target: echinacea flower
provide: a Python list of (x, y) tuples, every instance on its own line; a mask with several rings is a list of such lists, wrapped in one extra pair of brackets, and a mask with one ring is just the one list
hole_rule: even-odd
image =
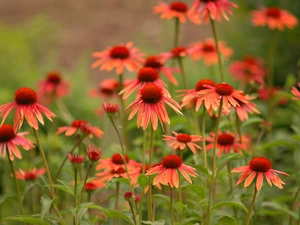
[(103, 51), (101, 52), (96, 52), (92, 55), (95, 59), (100, 58), (92, 65), (92, 69), (100, 66), (100, 70), (103, 70), (110, 71), (115, 68), (116, 68), (116, 73), (119, 75), (123, 73), (125, 67), (128, 71), (136, 71), (140, 68), (140, 63), (142, 63), (142, 58), (144, 54), (140, 52), (139, 48), (133, 47), (133, 42), (129, 42), (126, 44), (121, 44), (113, 47), (109, 47)]
[(226, 13), (231, 14), (232, 14), (230, 7), (238, 8), (237, 7), (237, 5), (227, 0), (195, 0), (192, 4), (192, 6), (188, 14), (191, 16), (196, 14), (200, 14), (201, 18), (203, 18), (205, 23), (208, 23), (210, 19), (215, 20), (221, 21), (221, 16), (223, 16), (226, 20), (230, 20), (229, 19)]
[(173, 132), (174, 136), (163, 135), (163, 140), (166, 140), (169, 146), (174, 149), (177, 150), (182, 150), (186, 148), (187, 146), (195, 155), (196, 153), (196, 149), (201, 149), (201, 147), (194, 142), (200, 142), (202, 137), (199, 135), (193, 135), (182, 133), (178, 133), (174, 131)]
[(21, 180), (32, 181), (37, 179), (41, 176), (46, 172), (45, 168), (38, 169), (35, 167), (32, 169), (27, 169), (29, 170), (25, 171), (21, 169), (20, 168), (17, 172), (16, 170), (16, 178)]
[[(215, 45), (215, 41), (209, 38), (202, 42), (197, 42), (195, 43), (191, 46), (190, 55), (193, 60), (198, 60), (202, 58), (204, 59), (205, 64), (209, 66), (218, 63), (218, 53)], [(219, 41), (218, 43), (219, 51), (223, 58), (226, 59), (230, 57), (233, 53), (232, 49), (226, 46), (224, 41)]]
[(101, 138), (104, 133), (103, 132), (103, 131), (98, 128), (91, 125), (85, 120), (75, 120), (70, 124), (72, 125), (68, 126), (59, 127), (57, 132), (55, 133), (58, 134), (65, 133), (66, 136), (70, 136), (74, 134), (79, 131), (81, 131), (85, 136), (86, 134), (89, 138), (93, 138), (94, 135), (99, 138)]
[(265, 84), (264, 83), (264, 78), (266, 74), (265, 68), (264, 68), (262, 60), (249, 56), (242, 59), (244, 60), (239, 61), (235, 61), (230, 64), (229, 69), (230, 72), (235, 79), (244, 83), (244, 84), (251, 83), (255, 83), (261, 85)]
[(264, 86), (260, 89), (259, 89), (257, 93), (258, 93), (258, 95), (259, 99), (266, 102), (267, 101), (271, 98), (275, 96), (277, 91), (278, 91), (278, 87), (269, 87), (265, 85), (266, 86)]
[(202, 90), (207, 89), (206, 85), (212, 86), (212, 87), (216, 86), (215, 82), (209, 79), (202, 79), (198, 81), (194, 89), (186, 90), (180, 90), (177, 92), (182, 92), (186, 93), (180, 96), (184, 96), (183, 97), (181, 101), (181, 107), (183, 107), (190, 103), (191, 101), (195, 102), (195, 111), (198, 111), (203, 102), (203, 99), (200, 97), (202, 96), (197, 93)]
[(244, 103), (248, 103), (248, 102), (242, 90), (236, 90), (230, 85), (224, 82), (213, 86), (206, 85), (204, 86), (208, 89), (200, 90), (198, 93), (204, 101), (204, 106), (208, 109), (212, 108), (215, 112), (219, 108), (221, 99), (223, 103), (222, 108), (226, 111), (230, 111), (230, 107), (235, 107), (241, 105), (238, 103), (242, 102)]
[[(220, 157), (221, 156), (224, 151), (225, 151), (226, 154), (230, 153), (231, 151), (239, 153), (241, 153), (242, 150), (246, 150), (247, 148), (247, 146), (243, 140), (246, 137), (242, 137), (242, 142), (240, 142), (239, 138), (231, 132), (218, 132), (216, 147), (218, 150), (219, 148), (218, 157)], [(215, 133), (210, 132), (210, 136), (206, 138), (206, 141), (210, 143), (206, 146), (206, 150), (210, 150), (214, 148)]]
[(163, 88), (164, 93), (166, 96), (170, 96), (170, 95), (166, 88), (167, 85), (161, 80), (160, 79), (159, 80), (160, 76), (157, 70), (151, 67), (143, 67), (138, 71), (137, 78), (133, 80), (128, 82), (124, 88), (119, 94), (124, 94), (123, 99), (125, 99), (129, 97), (131, 93), (138, 89), (138, 91), (143, 88), (146, 84), (153, 83)]
[(120, 108), (120, 104), (116, 104), (108, 102), (104, 102), (103, 101), (102, 106), (105, 112), (108, 116), (113, 116), (117, 113), (118, 113)]
[(72, 166), (76, 167), (81, 166), (84, 164), (85, 157), (84, 155), (80, 155), (69, 153), (68, 156), (69, 159), (72, 165)]
[(158, 6), (156, 6), (153, 8), (154, 14), (161, 14), (160, 17), (162, 19), (167, 19), (178, 18), (181, 23), (185, 23), (186, 21), (186, 17), (194, 23), (197, 24), (201, 24), (200, 15), (194, 14), (188, 14), (188, 7), (184, 2), (176, 1), (169, 4), (164, 2), (160, 0)]
[(160, 183), (167, 186), (169, 185), (172, 189), (174, 187), (178, 188), (179, 186), (179, 179), (178, 172), (180, 172), (186, 180), (190, 183), (192, 183), (192, 179), (188, 176), (197, 177), (198, 175), (195, 171), (196, 169), (190, 166), (184, 164), (180, 156), (174, 155), (170, 155), (165, 157), (164, 158), (161, 164), (157, 166), (153, 167), (147, 171), (146, 175), (149, 176), (155, 174), (159, 174), (154, 178), (153, 183), (153, 185), (158, 185), (156, 184)]
[[(291, 93), (295, 96), (291, 99), (296, 100), (300, 100), (300, 92), (296, 87), (292, 87)], [(300, 89), (300, 83), (299, 81), (298, 86)]]
[(104, 79), (99, 83), (97, 88), (92, 90), (89, 92), (89, 96), (94, 97), (99, 97), (104, 99), (111, 98), (115, 97), (116, 99), (118, 97), (118, 93), (120, 86), (119, 82), (114, 79)]
[(61, 98), (65, 96), (69, 93), (69, 84), (65, 81), (62, 78), (59, 72), (55, 71), (52, 71), (47, 74), (45, 79), (41, 81), (38, 82), (38, 91), (37, 91), (39, 98), (48, 103), (57, 98)]
[(105, 183), (97, 180), (98, 179), (93, 179), (92, 181), (86, 182), (84, 190), (86, 191), (90, 191), (90, 192), (100, 188), (105, 187)]
[(193, 50), (193, 48), (188, 48), (181, 46), (177, 46), (179, 47), (172, 48), (171, 51), (162, 53), (160, 54), (160, 58), (164, 61), (166, 61), (172, 59), (183, 58), (189, 55), (190, 55)]
[(99, 148), (94, 145), (89, 145), (86, 149), (88, 157), (91, 162), (97, 162), (100, 158), (102, 156), (102, 152), (101, 148)]
[(256, 176), (256, 188), (259, 192), (263, 184), (264, 175), (267, 181), (270, 186), (273, 184), (280, 189), (283, 189), (283, 184), (286, 184), (279, 178), (278, 174), (283, 174), (281, 175), (290, 176), (287, 173), (272, 169), (272, 165), (268, 158), (262, 157), (255, 157), (257, 158), (253, 158), (250, 162), (249, 165), (236, 168), (235, 168), (230, 172), (238, 172), (242, 173), (239, 180), (238, 180), (236, 184), (240, 184), (243, 180), (245, 180), (244, 187), (246, 187), (250, 185)]
[(252, 13), (252, 24), (255, 26), (266, 26), (266, 25), (272, 30), (277, 29), (282, 31), (283, 30), (284, 30), (286, 26), (287, 28), (292, 29), (298, 24), (298, 21), (296, 17), (292, 14), (289, 11), (274, 7), (271, 7), (267, 8), (262, 8), (259, 10), (254, 10)]
[(6, 153), (8, 153), (11, 160), (14, 160), (14, 156), (22, 160), (22, 156), (18, 147), (19, 146), (26, 150), (31, 150), (29, 149), (35, 148), (34, 147), (33, 143), (28, 139), (24, 137), (29, 133), (27, 132), (15, 133), (14, 130), (13, 126), (9, 124), (3, 124), (0, 128), (0, 155), (3, 159), (6, 155)]
[(181, 71), (177, 68), (173, 68), (167, 67), (166, 68), (165, 63), (162, 57), (158, 55), (151, 55), (145, 59), (143, 67), (151, 67), (155, 69), (159, 72), (162, 72), (171, 83), (175, 85), (178, 85), (178, 81), (177, 80), (174, 76), (173, 73), (178, 73)]
[(42, 125), (44, 122), (42, 114), (44, 114), (51, 122), (53, 117), (57, 117), (49, 109), (43, 106), (37, 102), (37, 93), (33, 90), (27, 87), (23, 87), (18, 89), (15, 93), (14, 102), (8, 103), (0, 106), (0, 117), (3, 117), (0, 127), (4, 122), (9, 114), (10, 114), (12, 110), (16, 108), (16, 111), (14, 117), (14, 130), (16, 133), (18, 129), (20, 129), (25, 118), (29, 125), (36, 130), (38, 130), (38, 120)]
[(163, 123), (170, 123), (169, 117), (166, 109), (165, 104), (169, 105), (176, 113), (182, 115), (180, 111), (181, 108), (177, 102), (169, 97), (164, 96), (162, 88), (155, 84), (151, 83), (146, 85), (139, 91), (137, 99), (130, 104), (125, 110), (132, 109), (132, 111), (129, 115), (129, 121), (138, 113), (137, 120), (137, 127), (143, 126), (142, 127), (145, 131), (151, 119), (152, 129), (156, 130), (158, 125), (158, 121), (160, 122), (163, 128)]
[(254, 99), (257, 97), (245, 95), (247, 101), (246, 103), (239, 101), (239, 105), (235, 107), (235, 108), (237, 115), (241, 121), (249, 120), (248, 119), (248, 113), (252, 114), (255, 113), (260, 114), (259, 110), (257, 109), (257, 105), (254, 103), (250, 101)]

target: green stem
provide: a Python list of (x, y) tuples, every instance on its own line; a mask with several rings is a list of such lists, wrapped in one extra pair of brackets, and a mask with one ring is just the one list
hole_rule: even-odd
[(24, 208), (22, 198), (18, 181), (16, 177), (16, 173), (14, 167), (13, 161), (11, 160), (9, 155), (9, 151), (7, 149), (7, 155), (8, 159), (12, 172), (16, 188), (19, 200), (21, 214), (23, 215), (24, 213)]
[(131, 211), (133, 216), (134, 224), (137, 225), (136, 216), (135, 206), (134, 208), (132, 202), (135, 200), (131, 200), (129, 201), (128, 201), (130, 208)]
[(177, 57), (179, 66), (181, 71), (182, 77), (184, 84), (185, 89), (188, 89), (188, 84), (186, 76), (183, 65), (182, 60), (183, 59), (179, 56)]
[(218, 57), (218, 63), (221, 77), (221, 81), (224, 82), (224, 76), (222, 62), (221, 58), (221, 54), (219, 50), (218, 39), (216, 31), (215, 23), (213, 19), (210, 18), (210, 21), (212, 29), (215, 42), (215, 45)]
[[(74, 166), (74, 208), (76, 212), (78, 210), (76, 209), (77, 207), (77, 166)], [(73, 225), (77, 225), (77, 217), (75, 214), (73, 217)]]
[(220, 104), (218, 112), (218, 118), (217, 118), (215, 134), (213, 150), (212, 163), (212, 171), (211, 182), (209, 188), (209, 194), (207, 210), (207, 225), (210, 225), (211, 204), (213, 190), (214, 186), (215, 178), (215, 173), (216, 155), (216, 151), (217, 141), (219, 129), (220, 120), (222, 115), (222, 111), (223, 101), (221, 98), (220, 103)]
[(247, 218), (246, 225), (250, 225), (249, 224), (251, 218), (252, 210), (254, 206), (254, 205), (257, 195), (258, 192), (255, 185), (254, 186), (254, 192), (251, 204), (249, 209)]
[(178, 17), (175, 17), (175, 31), (174, 40), (174, 44), (173, 46), (174, 48), (178, 46), (179, 40), (179, 34), (180, 22)]
[(203, 142), (202, 140), (202, 145), (203, 159), (203, 163), (205, 168), (207, 169), (207, 163), (206, 146), (205, 139), (206, 135), (205, 131), (206, 127), (206, 113), (207, 111), (205, 107), (203, 105), (203, 108), (202, 121), (201, 120), (202, 124), (201, 131)]
[[(148, 220), (153, 221), (154, 221), (153, 214), (153, 206), (152, 185), (152, 176), (149, 176), (149, 182), (148, 199)], [(149, 162), (149, 168), (152, 168), (152, 162), (153, 152), (154, 134), (154, 130), (152, 126), (151, 127), (150, 145)]]
[[(231, 174), (231, 166), (229, 161), (227, 164), (227, 168), (229, 176), (228, 175), (229, 179), (229, 185), (230, 189), (229, 194), (230, 196), (233, 192), (233, 182)], [(233, 211), (234, 215), (234, 217), (237, 221), (237, 210), (235, 206), (232, 206)]]
[(269, 45), (268, 54), (268, 70), (267, 83), (269, 88), (272, 88), (274, 84), (274, 80), (273, 73), (274, 69), (275, 55), (275, 31), (270, 30), (270, 38), (268, 40)]
[[(62, 163), (59, 168), (56, 176), (56, 180), (58, 179), (61, 173), (62, 169), (68, 158), (68, 155), (66, 155)], [(72, 155), (74, 151), (75, 151), (76, 147), (80, 145), (80, 144), (83, 140), (85, 137), (86, 136), (82, 136), (73, 147), (70, 152)]]
[[(292, 206), (292, 210), (294, 210), (293, 207), (295, 204), (297, 200), (297, 198), (300, 192), (300, 187), (298, 187), (298, 188), (293, 199), (291, 206)], [(293, 221), (293, 217), (290, 216), (289, 221), (289, 225), (291, 225)], [(300, 216), (298, 222), (299, 224), (300, 222)], [(299, 215), (300, 213), (300, 207), (299, 209)]]
[(170, 204), (171, 218), (171, 225), (174, 225), (175, 223), (174, 216), (173, 201), (173, 190), (171, 186), (170, 188)]
[[(115, 210), (119, 210), (118, 209), (119, 196), (120, 184), (119, 182), (116, 182), (116, 192), (115, 196), (116, 194), (115, 199), (115, 208), (114, 206)], [(115, 217), (114, 221), (114, 225), (118, 224), (118, 221)]]
[[(120, 112), (122, 111), (124, 113), (120, 113), (122, 124), (123, 130), (124, 142), (125, 140), (126, 149), (130, 149), (130, 145), (128, 136), (128, 132), (126, 118), (125, 113), (124, 109), (125, 111), (125, 100), (121, 98), (123, 97), (120, 94), (120, 101), (122, 110)], [(120, 73), (119, 78), (120, 92), (123, 88), (123, 74), (121, 74)]]
[[(235, 114), (237, 128), (237, 130), (239, 137), (239, 143), (243, 144), (242, 143), (243, 141), (242, 138), (241, 127), (240, 120), (238, 116), (236, 109), (235, 111), (236, 116)], [(246, 166), (248, 164), (247, 161), (247, 159), (244, 151), (242, 148), (242, 151), (244, 158)]]
[(71, 122), (73, 121), (73, 117), (64, 103), (61, 99), (56, 99), (56, 101), (55, 101), (57, 106), (65, 119), (67, 122)]
[(86, 183), (90, 172), (93, 166), (93, 162), (90, 162), (90, 164), (85, 177), (83, 185), (81, 191), (79, 200), (80, 199), (82, 202), (83, 195), (83, 191), (84, 193)]
[(146, 146), (147, 134), (146, 130), (144, 130), (143, 139), (143, 145), (142, 149), (143, 148), (142, 163), (142, 174), (145, 174), (146, 170), (145, 172), (146, 168), (146, 162), (145, 158), (146, 152)]

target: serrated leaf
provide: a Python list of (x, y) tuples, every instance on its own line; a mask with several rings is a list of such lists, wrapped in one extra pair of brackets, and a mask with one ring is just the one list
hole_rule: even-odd
[(41, 219), (44, 219), (45, 214), (48, 213), (51, 206), (53, 200), (48, 197), (47, 195), (44, 195), (42, 196), (40, 201), (42, 205), (41, 214)]
[(143, 174), (140, 174), (138, 177), (138, 183), (140, 187), (144, 190), (147, 186), (149, 183), (149, 177)]
[(30, 216), (14, 216), (12, 217), (8, 217), (4, 219), (7, 220), (13, 220), (22, 222), (29, 223), (36, 225), (49, 225), (49, 223), (39, 218), (35, 218)]
[(248, 210), (244, 205), (243, 203), (235, 201), (222, 201), (224, 202), (219, 202), (212, 206), (211, 211), (212, 211), (220, 207), (225, 206), (233, 206), (237, 207), (241, 209), (247, 214), (248, 214)]
[(129, 217), (125, 214), (124, 213), (117, 210), (111, 209), (106, 209), (108, 210), (104, 213), (107, 217), (112, 218), (118, 218), (122, 219), (127, 222), (133, 225), (133, 223)]
[(215, 170), (216, 170), (215, 176), (217, 176), (224, 166), (229, 162), (234, 159), (242, 158), (245, 157), (241, 154), (236, 153), (232, 153), (230, 154), (226, 154), (221, 157), (217, 162), (217, 165)]
[(164, 225), (165, 224), (165, 220), (161, 219), (162, 220), (152, 221), (154, 222), (150, 221), (142, 221), (143, 224), (158, 225)]

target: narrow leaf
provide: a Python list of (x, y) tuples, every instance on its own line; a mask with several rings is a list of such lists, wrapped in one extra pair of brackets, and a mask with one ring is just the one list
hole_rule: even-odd
[(13, 217), (8, 217), (4, 219), (7, 220), (12, 220), (28, 223), (36, 225), (49, 225), (49, 223), (39, 218), (35, 218), (30, 216), (11, 216)]
[(245, 207), (243, 203), (235, 201), (225, 201), (217, 203), (212, 207), (211, 211), (212, 211), (220, 207), (225, 206), (234, 206), (239, 208), (243, 210), (246, 214), (248, 213), (248, 209)]
[(107, 217), (112, 218), (118, 218), (122, 219), (130, 224), (134, 225), (133, 224), (133, 223), (129, 217), (125, 214), (124, 213), (117, 210), (111, 209), (106, 209), (108, 210), (104, 213)]
[(41, 219), (44, 219), (45, 214), (48, 213), (51, 206), (53, 200), (48, 197), (47, 195), (44, 195), (42, 196), (40, 201), (42, 205), (41, 214)]

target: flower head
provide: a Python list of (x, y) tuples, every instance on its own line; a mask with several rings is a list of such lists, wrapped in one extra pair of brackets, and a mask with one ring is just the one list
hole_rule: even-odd
[(27, 132), (15, 133), (14, 130), (13, 126), (9, 124), (3, 124), (0, 128), (0, 157), (4, 158), (5, 157), (7, 152), (8, 152), (10, 159), (13, 160), (15, 156), (21, 160), (22, 156), (18, 147), (19, 146), (26, 150), (31, 150), (29, 149), (35, 148), (34, 147), (33, 143), (28, 139), (24, 137), (29, 133)]
[(38, 131), (38, 120), (42, 124), (44, 124), (42, 113), (51, 121), (56, 116), (49, 109), (43, 106), (37, 102), (37, 93), (33, 90), (27, 87), (23, 87), (18, 89), (15, 93), (14, 102), (8, 103), (0, 106), (0, 117), (3, 117), (0, 127), (4, 122), (12, 110), (16, 108), (16, 111), (14, 117), (14, 131), (17, 132), (21, 127), (25, 118), (29, 125)]
[(158, 173), (158, 175), (154, 178), (153, 185), (160, 183), (164, 185), (170, 185), (172, 189), (174, 187), (178, 188), (179, 186), (179, 180), (178, 171), (182, 174), (185, 179), (190, 183), (192, 183), (192, 181), (189, 176), (197, 177), (198, 175), (195, 171), (196, 169), (187, 165), (185, 165), (180, 157), (176, 155), (170, 155), (165, 157), (164, 158), (161, 164), (157, 166), (153, 167), (147, 171), (146, 175), (150, 175)]
[(141, 62), (142, 64), (142, 58), (144, 54), (140, 52), (139, 48), (133, 47), (133, 42), (129, 42), (126, 44), (121, 44), (113, 47), (109, 47), (105, 50), (101, 52), (97, 52), (93, 53), (93, 57), (96, 58), (100, 58), (92, 65), (92, 69), (100, 66), (100, 70), (105, 70), (110, 71), (114, 68), (116, 68), (116, 71), (118, 75), (122, 74), (125, 67), (128, 71), (135, 71), (139, 69), (140, 65)]
[[(296, 100), (300, 100), (300, 92), (296, 87), (292, 87), (291, 93), (295, 96), (291, 99)], [(300, 83), (299, 81), (298, 86), (300, 89)]]
[(84, 162), (85, 158), (86, 157), (82, 155), (78, 155), (70, 153), (69, 152), (68, 157), (71, 163), (74, 167), (82, 166)]
[(161, 14), (160, 18), (163, 19), (167, 19), (178, 18), (181, 23), (185, 23), (186, 21), (186, 17), (194, 23), (197, 24), (201, 24), (200, 15), (194, 14), (188, 14), (188, 7), (184, 2), (176, 1), (173, 2), (169, 4), (164, 2), (160, 0), (159, 3), (159, 5), (154, 7), (153, 10), (155, 14)]
[(118, 93), (120, 85), (119, 82), (114, 79), (104, 79), (99, 83), (97, 88), (92, 90), (89, 92), (89, 96), (94, 97), (98, 97), (98, 96), (104, 99), (111, 98), (115, 97), (116, 99), (118, 97)]
[[(242, 141), (240, 144), (239, 138), (234, 135), (233, 133), (229, 132), (219, 132), (218, 134), (216, 148), (219, 149), (218, 156), (219, 157), (221, 156), (224, 151), (225, 151), (226, 154), (230, 153), (230, 151), (235, 151), (233, 152), (241, 153), (241, 150), (245, 150), (247, 149), (247, 145), (243, 142), (244, 139), (248, 139), (246, 137), (242, 137)], [(210, 143), (206, 146), (206, 150), (209, 150), (213, 149), (214, 145), (215, 134), (211, 132), (209, 137), (206, 138), (206, 141)]]
[(191, 135), (183, 133), (177, 133), (174, 131), (172, 132), (175, 136), (176, 137), (172, 136), (163, 135), (163, 140), (166, 140), (169, 146), (174, 149), (182, 150), (186, 148), (187, 146), (195, 155), (196, 153), (196, 149), (201, 149), (201, 147), (194, 142), (200, 142), (202, 137), (199, 135)]
[(135, 200), (135, 196), (132, 192), (128, 191), (130, 192), (125, 192), (123, 195), (124, 199), (127, 201)]
[(167, 85), (161, 80), (160, 79), (159, 80), (160, 76), (158, 72), (155, 68), (151, 67), (143, 67), (138, 71), (137, 78), (133, 80), (128, 82), (125, 87), (119, 94), (124, 94), (123, 99), (125, 99), (129, 97), (131, 93), (133, 93), (137, 88), (138, 90), (138, 91), (143, 88), (146, 84), (153, 83), (159, 86), (163, 89), (165, 95), (170, 96), (170, 95), (166, 88)]
[(56, 134), (60, 134), (64, 132), (66, 136), (70, 136), (74, 134), (79, 131), (81, 131), (85, 136), (86, 134), (89, 138), (93, 138), (94, 135), (99, 138), (101, 138), (104, 133), (103, 132), (103, 131), (96, 127), (94, 127), (91, 125), (85, 120), (75, 120), (70, 124), (72, 125), (68, 126), (59, 127), (57, 132), (56, 133)]
[(205, 23), (208, 23), (210, 19), (215, 20), (221, 21), (221, 16), (223, 16), (226, 20), (230, 20), (229, 19), (226, 13), (231, 14), (232, 14), (230, 7), (238, 8), (237, 7), (237, 5), (227, 0), (196, 0), (193, 4), (188, 14), (191, 16), (191, 15), (200, 14), (203, 19), (204, 19)]
[(254, 99), (257, 97), (245, 95), (247, 102), (245, 103), (241, 101), (239, 101), (239, 105), (235, 107), (235, 108), (237, 115), (241, 121), (249, 120), (248, 119), (248, 113), (252, 114), (255, 113), (260, 114), (255, 103), (254, 103), (250, 101)]
[(65, 81), (62, 78), (59, 72), (55, 71), (52, 71), (47, 74), (45, 79), (41, 81), (38, 82), (38, 90), (37, 92), (40, 99), (44, 102), (49, 103), (55, 99), (57, 98), (61, 98), (65, 96), (69, 93), (69, 84)]
[(27, 169), (29, 170), (25, 171), (21, 169), (20, 168), (17, 172), (16, 170), (16, 178), (21, 180), (32, 181), (37, 179), (41, 176), (46, 172), (45, 168), (38, 169), (35, 167), (32, 169)]
[(117, 113), (119, 112), (120, 106), (119, 104), (115, 104), (108, 102), (104, 102), (103, 101), (102, 106), (104, 110), (108, 116), (113, 116)]
[(236, 80), (240, 81), (245, 84), (250, 83), (248, 82), (255, 83), (261, 85), (265, 84), (264, 83), (264, 78), (266, 74), (266, 73), (265, 69), (263, 65), (263, 61), (250, 56), (249, 56), (240, 61), (233, 61), (229, 67), (229, 70), (232, 75)]
[[(199, 42), (195, 43), (191, 46), (190, 55), (193, 60), (198, 60), (202, 58), (203, 58), (206, 65), (210, 65), (217, 64), (218, 62), (218, 53), (216, 49), (215, 42), (214, 40), (209, 38), (210, 39), (207, 39), (203, 42)], [(225, 59), (229, 58), (233, 53), (232, 49), (226, 46), (224, 42), (220, 41), (221, 42), (218, 42), (219, 51)]]
[(254, 10), (252, 13), (252, 24), (255, 26), (266, 26), (266, 25), (272, 30), (277, 29), (282, 31), (283, 30), (284, 30), (286, 26), (287, 28), (292, 29), (298, 24), (298, 21), (296, 17), (292, 14), (289, 11), (274, 7), (269, 7), (271, 8), (262, 8), (259, 10)]
[(179, 47), (172, 48), (169, 52), (165, 52), (160, 54), (160, 57), (164, 62), (168, 60), (173, 59), (183, 58), (191, 54), (194, 50), (195, 49), (191, 48), (192, 47), (187, 48), (183, 46), (177, 46)]
[(90, 192), (100, 188), (105, 187), (105, 183), (96, 179), (94, 179), (90, 181), (85, 184), (85, 191), (90, 191)]
[(101, 148), (98, 148), (94, 145), (89, 145), (86, 150), (87, 152), (88, 157), (91, 162), (96, 162), (101, 158), (102, 154), (102, 152)]
[(137, 99), (129, 105), (126, 109), (132, 109), (132, 111), (129, 115), (129, 121), (133, 118), (136, 113), (138, 113), (137, 124), (138, 127), (142, 126), (145, 131), (151, 119), (152, 126), (155, 131), (158, 125), (158, 120), (161, 124), (170, 122), (166, 109), (165, 104), (169, 105), (177, 114), (182, 114), (180, 111), (180, 107), (177, 102), (170, 98), (164, 95), (162, 88), (156, 85), (151, 83), (146, 85), (139, 91)]
[(270, 186), (273, 184), (280, 189), (284, 187), (281, 185), (286, 184), (279, 178), (278, 174), (289, 176), (287, 173), (272, 169), (272, 165), (268, 158), (262, 157), (255, 157), (257, 158), (253, 158), (250, 162), (249, 165), (236, 168), (235, 168), (230, 172), (240, 172), (242, 173), (239, 180), (238, 179), (237, 185), (241, 183), (244, 179), (245, 180), (244, 187), (246, 187), (250, 185), (256, 176), (256, 189), (259, 190), (261, 189), (263, 182), (264, 175), (267, 181)]
[(144, 67), (151, 67), (155, 69), (159, 72), (162, 72), (172, 84), (177, 85), (178, 85), (178, 81), (177, 80), (174, 76), (173, 73), (175, 72), (177, 73), (181, 71), (177, 68), (174, 68), (166, 67), (164, 61), (164, 59), (160, 56), (156, 55), (152, 55), (148, 57), (147, 57), (144, 62)]

